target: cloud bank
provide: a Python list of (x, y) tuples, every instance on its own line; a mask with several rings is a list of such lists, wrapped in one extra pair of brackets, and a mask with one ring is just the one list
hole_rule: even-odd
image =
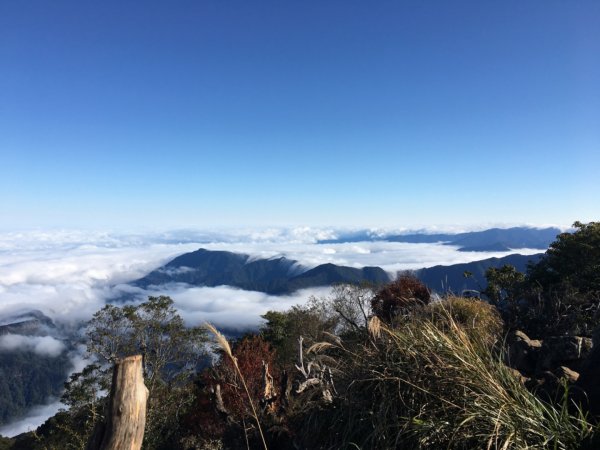
[(168, 295), (173, 298), (176, 305), (187, 325), (199, 325), (207, 321), (224, 328), (239, 330), (255, 329), (264, 321), (259, 317), (271, 309), (280, 311), (288, 309), (292, 306), (305, 303), (312, 296), (323, 297), (329, 294), (331, 288), (325, 287), (300, 290), (290, 295), (276, 296), (266, 294), (261, 292), (247, 291), (226, 286), (212, 287), (195, 287), (184, 284), (171, 284), (163, 287), (158, 291), (141, 291), (145, 294), (152, 295)]
[[(249, 254), (254, 258), (267, 258), (281, 256), (296, 260), (307, 269), (327, 262), (354, 267), (379, 266), (391, 273), (441, 264), (445, 265), (472, 261), (494, 256), (501, 257), (511, 252), (458, 252), (455, 247), (436, 244), (415, 244), (379, 241), (329, 244), (317, 244), (318, 240), (338, 237), (342, 232), (331, 229), (304, 228), (268, 229), (221, 232), (184, 230), (142, 234), (119, 234), (103, 232), (66, 231), (39, 231), (0, 233), (0, 318), (29, 309), (39, 309), (56, 321), (75, 324), (87, 319), (107, 301), (132, 288), (125, 283), (139, 278), (178, 255), (203, 247), (212, 250), (224, 250)], [(232, 325), (238, 318), (245, 324), (253, 321), (246, 319), (250, 313), (263, 311), (265, 305), (272, 306), (302, 301), (307, 293), (299, 292), (287, 298), (266, 296), (260, 293), (250, 293), (228, 288), (190, 288), (186, 286), (170, 286), (152, 293), (173, 295), (177, 306), (199, 321), (203, 313), (209, 319)], [(219, 305), (219, 310), (203, 310), (199, 305)], [(518, 252), (531, 254), (539, 251), (525, 249)], [(137, 291), (138, 298), (148, 293)]]
[(27, 336), (16, 334), (8, 334), (0, 336), (0, 352), (31, 351), (41, 356), (56, 357), (60, 355), (66, 348), (63, 342), (51, 336)]

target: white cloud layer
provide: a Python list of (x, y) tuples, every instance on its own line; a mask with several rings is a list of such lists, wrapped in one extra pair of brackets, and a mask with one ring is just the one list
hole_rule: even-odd
[(32, 351), (41, 356), (57, 357), (66, 349), (65, 345), (62, 341), (50, 336), (27, 336), (16, 334), (8, 334), (0, 336), (0, 352), (27, 351)]
[[(124, 284), (142, 276), (178, 255), (203, 247), (212, 250), (225, 250), (250, 254), (254, 258), (268, 258), (282, 255), (297, 260), (307, 268), (326, 263), (356, 267), (379, 266), (392, 273), (401, 270), (466, 262), (494, 256), (502, 257), (511, 252), (478, 253), (457, 251), (455, 247), (436, 244), (412, 244), (379, 241), (331, 244), (317, 244), (318, 240), (338, 236), (338, 230), (306, 228), (248, 230), (223, 232), (181, 231), (141, 234), (122, 234), (76, 231), (39, 231), (0, 233), (0, 318), (27, 309), (39, 309), (57, 321), (74, 323), (87, 319), (109, 299), (125, 289)], [(243, 309), (250, 314), (250, 305), (256, 305), (256, 311), (263, 311), (262, 305), (284, 304), (302, 300), (303, 292), (284, 298), (226, 288), (192, 288), (179, 286), (166, 288), (159, 293), (171, 293), (184, 310), (191, 305), (219, 304), (219, 311), (204, 311), (207, 319), (218, 319), (230, 325), (239, 317), (238, 311)], [(193, 316), (200, 321), (201, 309), (195, 307)], [(524, 249), (520, 253), (534, 253), (539, 251)], [(243, 323), (252, 322), (244, 317)]]
[(193, 287), (183, 284), (168, 285), (156, 292), (144, 291), (150, 295), (168, 295), (173, 298), (178, 309), (188, 325), (199, 325), (207, 321), (222, 327), (240, 330), (255, 328), (262, 323), (260, 316), (270, 310), (286, 310), (292, 306), (304, 303), (312, 296), (319, 297), (326, 296), (331, 290), (325, 287), (299, 290), (291, 295), (275, 296), (253, 291), (246, 291), (226, 286), (212, 287)]
[[(321, 264), (330, 263), (353, 267), (378, 266), (394, 275), (398, 271), (418, 269), (438, 265), (449, 265), (474, 261), (494, 257), (501, 257), (515, 252), (459, 252), (455, 246), (444, 245), (435, 243), (431, 244), (419, 244), (379, 241), (365, 241), (361, 242), (326, 244), (294, 243), (260, 242), (212, 243), (204, 244), (203, 247), (210, 250), (226, 250), (234, 252), (250, 254), (258, 258), (267, 258), (281, 256), (296, 260), (308, 267), (314, 267)], [(527, 254), (539, 253), (540, 249), (518, 249), (518, 253)]]

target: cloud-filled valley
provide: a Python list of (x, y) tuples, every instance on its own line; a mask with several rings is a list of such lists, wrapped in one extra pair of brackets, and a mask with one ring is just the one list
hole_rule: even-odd
[[(503, 256), (510, 252), (488, 252), (483, 255), (477, 252), (458, 252), (455, 247), (437, 244), (414, 244), (384, 241), (325, 244), (318, 244), (317, 240), (335, 236), (334, 231), (304, 228), (292, 230), (267, 230), (252, 232), (211, 233), (207, 232), (177, 232), (132, 235), (75, 231), (0, 233), (0, 317), (27, 309), (39, 309), (55, 320), (68, 324), (86, 320), (108, 300), (128, 291), (134, 293), (139, 298), (146, 294), (167, 294), (172, 296), (188, 321), (196, 323), (205, 319), (229, 325), (235, 324), (258, 324), (257, 316), (270, 307), (285, 307), (294, 302), (301, 302), (309, 293), (299, 292), (288, 298), (272, 298), (263, 294), (222, 287), (189, 289), (182, 285), (168, 286), (152, 292), (144, 292), (125, 284), (142, 276), (178, 255), (201, 248), (245, 253), (257, 258), (285, 256), (308, 268), (327, 263), (354, 267), (379, 266), (391, 273), (401, 270), (414, 269), (441, 264), (445, 265), (473, 261), (484, 257)], [(535, 253), (539, 251), (523, 249), (519, 253)], [(257, 315), (253, 320), (248, 320), (251, 314)]]

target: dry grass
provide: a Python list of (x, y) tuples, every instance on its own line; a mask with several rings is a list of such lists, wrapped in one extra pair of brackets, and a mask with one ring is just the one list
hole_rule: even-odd
[(453, 324), (460, 326), (460, 330), (465, 332), (476, 341), (490, 345), (493, 345), (502, 340), (503, 330), (503, 322), (496, 308), (487, 302), (459, 297), (450, 297), (444, 301), (429, 304), (424, 308), (423, 312), (431, 322), (435, 323), (438, 328), (447, 329)]
[[(549, 448), (566, 450), (577, 448), (596, 431), (581, 413), (570, 414), (568, 401), (556, 407), (545, 403), (528, 391), (490, 348), (490, 343), (496, 339), (493, 316), (487, 315), (487, 307), (471, 299), (467, 305), (455, 300), (452, 305), (438, 305), (433, 315), (418, 314), (406, 317), (394, 328), (375, 323), (369, 327), (371, 338), (363, 346), (350, 351), (337, 347), (343, 356), (338, 359), (338, 389), (343, 392), (334, 409), (325, 411), (315, 410), (305, 423), (312, 428), (313, 444), (322, 448), (348, 448), (353, 445), (363, 449), (438, 448), (536, 449)], [(458, 308), (462, 312), (455, 317)]]
[(379, 339), (381, 336), (382, 329), (382, 325), (383, 325), (381, 321), (377, 316), (374, 316), (368, 321), (367, 328), (370, 336), (374, 339)]

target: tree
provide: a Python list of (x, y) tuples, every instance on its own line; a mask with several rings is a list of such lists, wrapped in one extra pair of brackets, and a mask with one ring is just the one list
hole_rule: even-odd
[(294, 306), (290, 310), (283, 312), (269, 311), (261, 317), (267, 321), (261, 328), (260, 332), (264, 339), (272, 345), (276, 351), (278, 362), (283, 366), (293, 366), (298, 350), (298, 337), (303, 336), (308, 344), (322, 340), (323, 332), (335, 332), (338, 318), (329, 316), (324, 310), (323, 306), (317, 298), (311, 298), (307, 304)]
[(506, 300), (513, 303), (525, 280), (525, 275), (517, 270), (514, 266), (507, 264), (499, 268), (491, 267), (486, 270), (485, 275), (487, 282), (487, 287), (483, 292), (491, 300), (497, 303), (501, 301)]
[(559, 234), (556, 240), (550, 246), (545, 255), (539, 263), (530, 267), (528, 273), (529, 282), (538, 285), (546, 292), (568, 285), (576, 289), (581, 293), (600, 293), (600, 222), (592, 222), (585, 224), (577, 221), (573, 225), (576, 231)]
[(105, 393), (110, 391), (109, 379), (104, 368), (97, 364), (88, 364), (81, 372), (73, 373), (64, 385), (65, 389), (60, 402), (69, 407), (69, 411), (55, 421), (55, 427), (63, 432), (64, 439), (61, 443), (64, 448), (85, 448), (87, 441), (97, 423), (104, 420), (106, 401)]
[(183, 371), (194, 369), (206, 338), (204, 329), (200, 327), (186, 327), (181, 317), (174, 308), (172, 298), (165, 296), (154, 297), (150, 296), (147, 301), (136, 306), (127, 305), (122, 307), (107, 305), (94, 315), (87, 328), (88, 344), (88, 353), (110, 362), (118, 358), (140, 353), (144, 354), (144, 370), (150, 392), (159, 380), (169, 381), (175, 376), (181, 375)]
[[(600, 313), (600, 222), (581, 223), (574, 222), (574, 231), (559, 234), (546, 253), (538, 263), (529, 265), (525, 279), (518, 291), (520, 301), (514, 307), (506, 322), (525, 331), (528, 335), (543, 339), (547, 335), (572, 334), (590, 336), (599, 323)], [(488, 288), (493, 296), (494, 283)], [(501, 279), (502, 273), (493, 274)]]
[(179, 416), (184, 409), (191, 404), (193, 397), (190, 379), (205, 352), (204, 345), (207, 339), (204, 329), (199, 327), (186, 327), (181, 317), (175, 309), (173, 300), (167, 296), (152, 297), (138, 305), (107, 305), (95, 314), (87, 326), (87, 349), (89, 356), (98, 362), (85, 368), (81, 373), (74, 374), (67, 384), (63, 400), (75, 412), (87, 408), (91, 413), (98, 400), (98, 392), (105, 392), (109, 382), (109, 374), (115, 359), (142, 353), (143, 357), (145, 383), (149, 391), (145, 441), (144, 448), (157, 448), (177, 432)]
[(337, 317), (338, 324), (336, 330), (337, 334), (343, 334), (349, 332), (355, 332), (366, 329), (365, 328), (372, 313), (371, 303), (375, 294), (374, 290), (371, 286), (361, 285), (342, 284), (333, 287), (330, 298), (324, 300), (329, 316)]

